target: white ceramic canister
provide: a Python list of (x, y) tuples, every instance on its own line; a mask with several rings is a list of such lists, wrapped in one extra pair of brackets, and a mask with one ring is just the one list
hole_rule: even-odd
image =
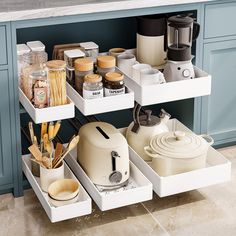
[(206, 164), (206, 159), (209, 146), (213, 144), (214, 140), (209, 136), (205, 135), (199, 136), (192, 133), (179, 131), (169, 132), (163, 133), (153, 137), (150, 142), (149, 146), (144, 147), (145, 153), (151, 157), (152, 161), (151, 165), (154, 170), (161, 176), (168, 176), (182, 173), (195, 170), (197, 169), (204, 168)]
[(48, 188), (50, 185), (52, 183), (57, 180), (62, 179), (64, 179), (64, 162), (61, 162), (61, 163), (57, 168), (53, 169), (48, 169), (41, 166), (40, 167), (40, 181), (41, 187), (44, 192), (48, 192)]
[(167, 26), (166, 19), (165, 15), (151, 15), (149, 16), (142, 16), (137, 18), (138, 27), (137, 34), (137, 60), (141, 63), (149, 64), (152, 66), (159, 66), (165, 63), (166, 55), (166, 45), (167, 39), (166, 41), (167, 33), (166, 35), (167, 30)]
[(136, 59), (136, 58), (133, 54), (127, 53), (123, 53), (125, 54), (121, 54), (117, 56), (117, 65), (122, 72), (123, 72), (130, 77), (132, 76), (132, 66), (136, 64), (137, 64)]
[(145, 69), (151, 69), (151, 66), (147, 64), (139, 63), (141, 64), (136, 64), (132, 66), (132, 79), (138, 83), (139, 85), (140, 83), (140, 79), (141, 71)]

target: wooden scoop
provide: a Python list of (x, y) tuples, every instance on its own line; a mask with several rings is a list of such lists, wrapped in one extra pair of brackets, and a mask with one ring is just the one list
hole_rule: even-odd
[(65, 157), (70, 151), (76, 147), (79, 141), (79, 135), (75, 136), (73, 136), (68, 145), (65, 151), (61, 157), (53, 166), (53, 168), (55, 168), (62, 162)]
[(37, 161), (41, 162), (42, 160), (42, 154), (39, 149), (37, 145), (33, 144), (34, 145), (31, 145), (28, 149), (30, 152), (34, 157)]

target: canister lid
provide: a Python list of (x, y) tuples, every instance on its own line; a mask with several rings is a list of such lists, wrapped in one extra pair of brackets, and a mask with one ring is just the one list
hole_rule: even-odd
[(19, 55), (19, 56), (30, 52), (31, 51), (29, 47), (25, 44), (17, 44), (17, 55)]
[(166, 34), (167, 25), (166, 20), (166, 15), (160, 14), (156, 15), (141, 16), (137, 17), (137, 33), (144, 36), (162, 36)]
[(120, 81), (124, 79), (124, 75), (118, 72), (109, 72), (105, 74), (105, 79), (109, 81), (115, 81), (113, 82), (117, 81)]
[(52, 61), (48, 61), (46, 64), (47, 67), (51, 69), (61, 69), (66, 68), (66, 62), (62, 60), (50, 60)]
[(65, 50), (64, 52), (64, 56), (68, 57), (69, 58), (74, 58), (85, 57), (85, 54), (82, 50), (78, 49), (72, 49), (70, 50)]
[(193, 18), (186, 15), (175, 15), (177, 16), (173, 16), (168, 18), (168, 22), (171, 27), (177, 28), (190, 27), (194, 20)]
[(209, 145), (201, 136), (196, 135), (189, 132), (176, 131), (174, 132), (167, 132), (159, 134), (153, 137), (150, 142), (150, 147), (157, 153), (164, 156), (171, 158), (182, 158), (180, 159), (186, 158), (186, 159), (198, 157), (199, 156), (206, 152)]
[(97, 65), (101, 68), (110, 68), (115, 67), (116, 63), (116, 61), (115, 57), (111, 56), (98, 56), (97, 59)]
[(40, 41), (29, 41), (31, 42), (27, 42), (27, 46), (33, 51), (44, 51), (45, 49), (45, 45)]
[(97, 83), (102, 81), (102, 77), (100, 75), (96, 74), (89, 74), (85, 76), (84, 79), (85, 82), (93, 83)]
[(92, 42), (82, 42), (81, 44), (80, 42), (80, 46), (84, 48), (85, 50), (98, 49), (98, 45), (96, 43)]
[(93, 70), (93, 61), (89, 58), (80, 58), (76, 59), (74, 63), (75, 69), (75, 70), (80, 71), (88, 71)]

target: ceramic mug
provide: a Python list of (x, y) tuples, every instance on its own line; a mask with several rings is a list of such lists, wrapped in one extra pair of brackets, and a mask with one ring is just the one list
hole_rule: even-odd
[(126, 50), (123, 48), (113, 48), (109, 50), (109, 55), (112, 56), (116, 57), (122, 54), (124, 54)]
[(128, 53), (123, 53), (125, 54), (118, 55), (117, 58), (117, 65), (122, 72), (123, 72), (130, 77), (132, 76), (132, 67), (133, 65), (139, 63), (136, 61), (136, 57), (132, 54)]
[(48, 192), (48, 188), (50, 185), (52, 183), (57, 180), (62, 179), (64, 179), (64, 162), (62, 161), (57, 168), (53, 169), (48, 169), (41, 166), (40, 167), (40, 181), (41, 187), (44, 192)]
[(163, 75), (159, 70), (151, 68), (152, 69), (145, 69), (141, 70), (140, 77), (140, 84), (146, 86), (144, 85), (149, 85), (165, 83), (165, 80)]
[(147, 64), (139, 63), (141, 64), (136, 64), (132, 66), (132, 79), (138, 83), (140, 83), (140, 79), (141, 71), (145, 69), (151, 69), (151, 66)]

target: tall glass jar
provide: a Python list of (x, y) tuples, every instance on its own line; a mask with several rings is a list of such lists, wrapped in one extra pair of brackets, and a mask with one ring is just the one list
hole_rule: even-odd
[(103, 97), (103, 87), (102, 78), (100, 75), (96, 74), (89, 74), (84, 77), (83, 90), (83, 98), (86, 99), (92, 99), (99, 98)]
[(66, 62), (61, 60), (51, 60), (46, 63), (47, 69), (47, 75), (50, 85), (50, 106), (54, 106), (63, 105), (67, 104), (67, 100), (66, 83)]
[(83, 87), (84, 77), (89, 74), (93, 73), (93, 61), (89, 58), (80, 58), (76, 60), (75, 61), (75, 87), (78, 92), (82, 95), (82, 91)]
[(114, 56), (98, 56), (97, 59), (97, 73), (101, 75), (103, 78), (103, 79), (105, 78), (105, 74), (109, 72), (114, 72), (115, 70), (116, 60)]

